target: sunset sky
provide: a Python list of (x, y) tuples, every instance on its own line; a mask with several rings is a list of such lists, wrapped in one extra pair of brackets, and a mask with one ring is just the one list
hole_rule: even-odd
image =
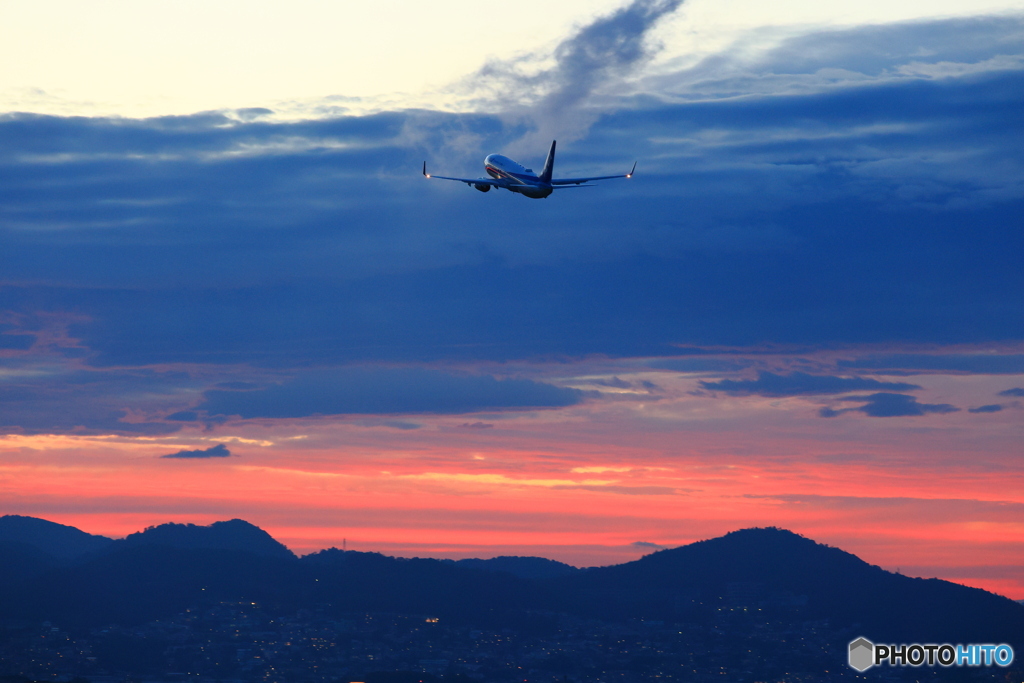
[[(781, 526), (906, 575), (943, 578), (1024, 598), (1024, 2), (789, 2), (644, 0), (558, 3), (546, 14), (464, 3), (190, 2), (15, 2), (0, 7), (0, 514), (31, 515), (116, 537), (159, 523), (247, 519), (302, 554), (331, 546), (409, 556), (541, 555), (583, 566), (609, 564), (750, 526)], [(449, 176), (481, 176), (483, 156), (500, 151), (538, 169), (553, 138), (560, 142), (555, 176), (623, 173), (637, 160), (636, 176), (537, 200), (421, 178), (421, 163)]]

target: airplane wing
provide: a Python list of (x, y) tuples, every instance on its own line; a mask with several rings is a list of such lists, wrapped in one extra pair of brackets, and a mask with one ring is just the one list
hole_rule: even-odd
[(485, 185), (502, 188), (506, 188), (512, 186), (520, 187), (519, 183), (511, 183), (505, 180), (486, 178), (481, 178), (473, 179), (452, 177), (438, 176), (427, 173), (425, 161), (423, 167), (423, 175), (427, 178), (444, 179), (463, 182), (469, 185)]
[(631, 178), (635, 171), (636, 164), (635, 162), (632, 169), (628, 174), (594, 177), (551, 179), (551, 185), (555, 187), (564, 186), (580, 186), (584, 183), (591, 181), (620, 178)]

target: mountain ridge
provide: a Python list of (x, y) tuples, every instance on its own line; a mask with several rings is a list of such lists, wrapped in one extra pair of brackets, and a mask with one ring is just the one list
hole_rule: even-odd
[(797, 624), (816, 620), (847, 636), (855, 631), (898, 642), (1005, 642), (1024, 647), (1024, 606), (996, 594), (936, 579), (918, 579), (890, 573), (846, 552), (779, 528), (751, 528), (648, 555), (620, 565), (579, 569), (542, 558), (496, 558), (474, 562), (398, 557), (332, 548), (298, 558), (263, 530), (239, 519), (201, 527), (177, 524), (155, 526), (71, 563), (47, 564), (13, 543), (0, 544), (0, 563), (12, 579), (0, 586), (0, 609), (11, 618), (95, 626), (110, 623), (139, 623), (171, 616), (187, 609), (233, 602), (257, 602), (283, 614), (314, 606), (334, 613), (375, 612), (439, 615), (460, 623), (534, 623), (538, 614), (563, 614), (606, 620), (648, 620), (709, 625), (725, 614)]
[(16, 542), (31, 546), (59, 560), (72, 559), (101, 549), (115, 541), (104, 536), (90, 534), (73, 527), (34, 517), (18, 515), (2, 515), (0, 519), (0, 542)]

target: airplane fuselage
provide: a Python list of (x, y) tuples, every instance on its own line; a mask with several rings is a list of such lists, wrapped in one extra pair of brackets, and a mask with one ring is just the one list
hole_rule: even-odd
[(484, 163), (486, 173), (493, 178), (508, 181), (507, 189), (531, 198), (546, 198), (554, 191), (550, 182), (546, 183), (536, 176), (532, 169), (527, 169), (517, 162), (505, 156), (498, 154), (491, 154), (486, 157)]

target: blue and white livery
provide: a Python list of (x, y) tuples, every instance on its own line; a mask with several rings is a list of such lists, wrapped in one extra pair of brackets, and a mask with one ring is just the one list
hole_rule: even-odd
[(540, 176), (509, 158), (499, 154), (488, 155), (484, 160), (485, 170), (490, 178), (471, 179), (430, 175), (427, 171), (425, 161), (423, 167), (423, 175), (427, 178), (445, 179), (463, 182), (482, 192), (487, 192), (493, 187), (506, 189), (530, 198), (547, 198), (554, 190), (576, 187), (588, 187), (587, 182), (592, 181), (619, 178), (631, 178), (635, 170), (636, 162), (629, 173), (618, 175), (576, 178), (553, 179), (552, 175), (555, 155), (556, 142), (553, 140)]

